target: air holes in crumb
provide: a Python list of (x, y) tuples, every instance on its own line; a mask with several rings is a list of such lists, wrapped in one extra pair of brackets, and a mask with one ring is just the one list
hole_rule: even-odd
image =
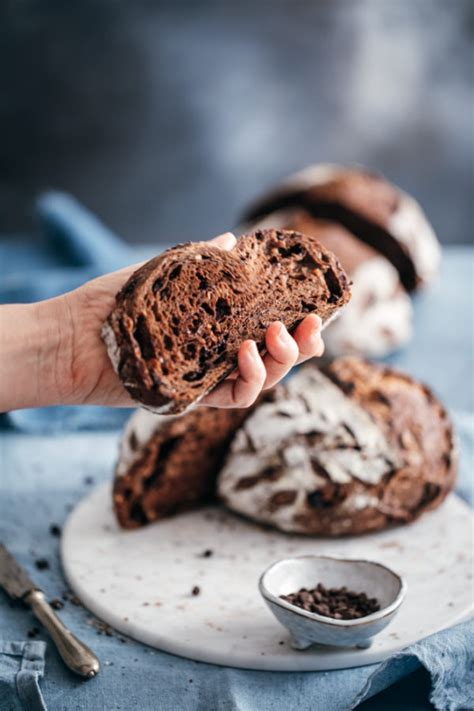
[(184, 356), (186, 360), (190, 360), (194, 358), (196, 354), (196, 347), (194, 343), (188, 343), (184, 349)]
[(141, 314), (137, 320), (136, 327), (134, 331), (134, 338), (138, 345), (143, 358), (147, 360), (154, 357), (155, 353), (151, 336), (148, 329), (145, 317)]
[(281, 247), (278, 248), (278, 251), (283, 258), (287, 258), (293, 255), (300, 254), (302, 253), (302, 248), (300, 244), (295, 244), (287, 248)]
[(219, 297), (216, 304), (216, 319), (220, 320), (230, 315), (231, 309), (227, 301), (223, 297)]
[(324, 278), (327, 286), (330, 292), (330, 295), (328, 299), (328, 303), (335, 303), (340, 298), (342, 294), (340, 285), (336, 275), (331, 267), (324, 274)]
[(164, 337), (164, 345), (167, 350), (172, 350), (173, 346), (173, 342), (170, 336), (166, 335)]
[(208, 314), (212, 316), (214, 315), (213, 309), (205, 302), (203, 302), (200, 304), (200, 308), (202, 309)]
[(157, 278), (154, 282), (152, 286), (152, 292), (155, 293), (161, 289), (163, 285), (163, 281), (162, 278)]
[(182, 266), (180, 265), (178, 265), (170, 272), (169, 277), (170, 280), (173, 280), (179, 276), (181, 272), (182, 268)]
[(204, 368), (198, 371), (192, 371), (188, 372), (183, 375), (183, 380), (187, 381), (188, 382), (194, 382), (202, 379), (205, 375), (207, 371), (207, 368)]

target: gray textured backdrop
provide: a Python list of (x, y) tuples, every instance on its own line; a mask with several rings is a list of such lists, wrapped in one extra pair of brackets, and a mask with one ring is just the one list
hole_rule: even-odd
[(70, 190), (130, 241), (172, 241), (205, 237), (233, 226), (244, 203), (276, 179), (314, 160), (355, 161), (378, 169), (421, 199), (443, 242), (473, 241), (472, 196), (473, 140), (472, 38), (474, 30), (474, 0), (315, 0), (311, 2), (259, 0), (252, 2), (114, 2), (107, 0), (84, 0), (78, 3), (3, 0), (0, 13), (0, 231), (28, 226), (32, 194), (46, 186)]

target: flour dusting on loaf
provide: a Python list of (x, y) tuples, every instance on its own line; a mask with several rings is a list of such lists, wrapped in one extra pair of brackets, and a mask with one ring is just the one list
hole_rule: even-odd
[(272, 402), (261, 405), (244, 423), (234, 439), (226, 462), (218, 479), (218, 494), (229, 508), (252, 519), (289, 532), (329, 535), (361, 533), (412, 520), (425, 510), (437, 506), (454, 485), (456, 458), (451, 425), (442, 407), (428, 389), (397, 371), (353, 358), (341, 358), (333, 362), (324, 373), (309, 365), (289, 381), (287, 388), (276, 393)]

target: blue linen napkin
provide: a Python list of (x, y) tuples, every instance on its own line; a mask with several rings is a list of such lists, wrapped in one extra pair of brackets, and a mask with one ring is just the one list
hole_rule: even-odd
[[(54, 682), (48, 673), (43, 682), (49, 699), (74, 695), (76, 706), (86, 709), (119, 708), (124, 699), (128, 708), (132, 703), (145, 710), (155, 708), (158, 697), (161, 710), (213, 708), (219, 698), (219, 709), (282, 711), (293, 706), (319, 708), (329, 711), (351, 708), (380, 691), (423, 664), (432, 677), (432, 702), (438, 710), (474, 707), (471, 689), (473, 657), (473, 623), (465, 623), (421, 641), (381, 664), (341, 671), (314, 673), (291, 673), (253, 672), (203, 665), (149, 649), (130, 640), (124, 645), (109, 637), (92, 638), (85, 610), (64, 610), (65, 619), (105, 659), (114, 660), (93, 683), (81, 687), (53, 653), (48, 662)], [(87, 463), (88, 471), (96, 466), (97, 454), (112, 443), (115, 448), (116, 435), (106, 432), (120, 428), (130, 411), (95, 407), (69, 408), (59, 407), (9, 413), (0, 417), (0, 427), (9, 430), (0, 435), (0, 458), (5, 495), (0, 498), (0, 536), (27, 567), (26, 552), (32, 540), (55, 561), (51, 571), (45, 571), (42, 582), (57, 590), (64, 586), (57, 550), (47, 531), (54, 511), (57, 522), (61, 522), (66, 504), (83, 496), (84, 469), (74, 463)], [(33, 301), (66, 291), (101, 273), (147, 258), (161, 249), (156, 246), (137, 250), (128, 247), (71, 197), (53, 192), (40, 198), (37, 209), (42, 235), (25, 253), (23, 241), (0, 240), (0, 303)], [(34, 690), (42, 673), (41, 659), (45, 652), (40, 643), (4, 642), (2, 649), (18, 649), (19, 657), (0, 651), (0, 690), (15, 711), (21, 707), (22, 671), (35, 671), (34, 681), (25, 682), (27, 687)], [(455, 415), (462, 454), (459, 493), (472, 503), (472, 475), (474, 460), (474, 417), (469, 413)], [(15, 640), (24, 623), (25, 611), (11, 610), (4, 596), (0, 595), (1, 636)], [(48, 480), (39, 481), (34, 453), (44, 448), (48, 463)], [(132, 658), (141, 669), (123, 683), (121, 676), (129, 675)], [(110, 477), (110, 467), (98, 471), (97, 480)], [(68, 477), (64, 477), (64, 451), (68, 450)], [(30, 708), (46, 708), (39, 695)], [(422, 353), (414, 370), (427, 367)], [(429, 318), (429, 303), (420, 304)], [(62, 434), (67, 431), (83, 431), (74, 436)], [(30, 651), (38, 657), (28, 660)], [(29, 662), (38, 668), (28, 670)]]
[(44, 675), (46, 643), (42, 641), (18, 642), (9, 642), (0, 640), (0, 698), (2, 711), (47, 711), (39, 685), (39, 679)]

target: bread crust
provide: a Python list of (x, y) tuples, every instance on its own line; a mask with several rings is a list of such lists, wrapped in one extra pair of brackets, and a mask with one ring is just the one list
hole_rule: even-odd
[(215, 481), (234, 433), (252, 410), (197, 408), (179, 417), (161, 416), (142, 410), (137, 410), (131, 418), (122, 436), (113, 489), (113, 506), (119, 524), (124, 528), (135, 528), (191, 508), (199, 503), (211, 501), (215, 495)]
[[(289, 382), (287, 395), (268, 407), (262, 429), (262, 410), (256, 410), (245, 422), (234, 439), (225, 465), (218, 479), (218, 494), (229, 508), (252, 519), (289, 532), (330, 536), (361, 534), (412, 521), (424, 512), (439, 505), (454, 486), (457, 462), (452, 426), (444, 409), (428, 388), (403, 373), (356, 358), (338, 358), (321, 373), (309, 365)], [(279, 430), (280, 410), (292, 411), (291, 429)], [(256, 447), (255, 438), (261, 429), (263, 436)], [(328, 430), (324, 418), (329, 416), (333, 425)], [(338, 394), (330, 389), (335, 386)]]
[(113, 493), (114, 509), (121, 527), (134, 528), (213, 500), (217, 491), (227, 507), (255, 521), (290, 532), (328, 536), (355, 535), (413, 521), (425, 511), (438, 507), (455, 484), (457, 454), (452, 425), (446, 411), (428, 388), (402, 372), (355, 357), (338, 358), (322, 370), (309, 363), (286, 383), (263, 395), (257, 404), (248, 410), (195, 409), (179, 417), (160, 417), (140, 409), (133, 415), (122, 436)]
[(310, 313), (317, 313), (326, 324), (350, 298), (349, 281), (337, 258), (314, 238), (292, 231), (271, 229), (258, 231), (240, 238), (233, 250), (225, 251), (204, 243), (179, 245), (146, 263), (133, 274), (116, 297), (116, 305), (104, 326), (103, 335), (112, 363), (125, 387), (136, 402), (159, 413), (178, 414), (197, 402), (235, 369), (241, 342), (249, 338), (255, 340), (260, 351), (264, 351), (266, 329), (271, 322), (281, 320), (291, 332)]
[(441, 256), (439, 244), (432, 228), (418, 203), (413, 198), (390, 183), (379, 174), (365, 170), (322, 164), (312, 166), (292, 176), (251, 205), (243, 217), (243, 221), (251, 224), (273, 212), (293, 207), (303, 208), (315, 218), (333, 221), (342, 225), (362, 241), (368, 244), (389, 260), (397, 270), (404, 287), (411, 292), (431, 282), (438, 273)]

